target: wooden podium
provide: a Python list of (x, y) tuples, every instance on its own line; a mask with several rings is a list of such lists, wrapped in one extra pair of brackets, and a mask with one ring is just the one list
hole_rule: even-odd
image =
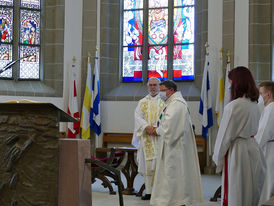
[[(64, 188), (76, 186), (68, 182), (59, 183), (62, 176), (62, 171), (66, 170), (67, 164), (63, 164), (61, 158), (62, 155), (59, 146), (60, 142), (59, 137), (59, 122), (75, 122), (76, 120), (52, 104), (46, 103), (0, 103), (0, 206), (7, 206), (15, 205), (26, 206), (38, 205), (49, 206), (60, 206), (62, 201), (58, 194), (65, 190)], [(90, 201), (87, 205), (91, 205), (91, 191), (87, 191)], [(90, 181), (90, 177), (86, 177), (86, 181)], [(65, 194), (68, 196), (73, 196), (76, 194)], [(64, 165), (61, 170), (60, 165)]]

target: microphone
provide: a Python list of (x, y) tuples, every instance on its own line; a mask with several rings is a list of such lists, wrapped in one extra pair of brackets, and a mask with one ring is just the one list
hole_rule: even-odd
[(24, 56), (13, 61), (8, 63), (8, 64), (1, 69), (0, 70), (0, 75), (2, 73), (13, 66), (14, 64), (22, 59), (27, 58), (33, 55), (27, 55), (25, 56)]

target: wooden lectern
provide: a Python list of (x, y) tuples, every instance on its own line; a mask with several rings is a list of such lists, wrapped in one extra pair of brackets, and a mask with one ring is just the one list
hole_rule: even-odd
[[(76, 187), (68, 182), (64, 182), (60, 181), (65, 173), (67, 164), (62, 162), (62, 150), (59, 149), (61, 144), (59, 138), (59, 122), (75, 122), (76, 120), (52, 104), (46, 103), (0, 103), (0, 206), (18, 205), (23, 206), (41, 205), (46, 206), (65, 206), (61, 204), (63, 196), (60, 198), (60, 193), (64, 193), (68, 187)], [(85, 191), (87, 200), (85, 205), (91, 205), (91, 193), (90, 182), (87, 182), (89, 186), (89, 190)], [(68, 196), (74, 196), (78, 194), (65, 194)], [(90, 176), (85, 178), (86, 181), (90, 181)], [(83, 204), (74, 204), (78, 206)], [(84, 164), (84, 157), (82, 161)]]

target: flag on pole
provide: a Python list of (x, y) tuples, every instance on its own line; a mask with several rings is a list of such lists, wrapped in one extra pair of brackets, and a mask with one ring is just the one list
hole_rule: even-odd
[(101, 127), (100, 108), (100, 94), (99, 89), (100, 91), (99, 82), (99, 69), (97, 51), (96, 53), (95, 60), (95, 64), (92, 81), (92, 102), (90, 112), (90, 128), (98, 135), (100, 135), (101, 131)]
[[(74, 61), (71, 68), (70, 77), (69, 96), (68, 108), (67, 111), (69, 115), (75, 118), (79, 118), (78, 102), (77, 95), (77, 91), (76, 87), (77, 83), (77, 70), (75, 67), (75, 59)], [(68, 125), (68, 138), (76, 138), (76, 136), (79, 132), (79, 128), (80, 126), (79, 122), (69, 122)]]
[(91, 67), (90, 56), (88, 56), (87, 76), (86, 83), (84, 98), (82, 110), (81, 119), (81, 129), (82, 127), (81, 135), (82, 139), (89, 139), (90, 137), (90, 112), (92, 97), (92, 88), (91, 77), (92, 79), (91, 71)]
[(224, 80), (223, 63), (223, 53), (221, 49), (220, 65), (218, 69), (217, 70), (217, 92), (216, 103), (215, 110), (217, 118), (217, 125), (219, 126), (223, 115), (224, 105)]
[(224, 102), (224, 106), (230, 102), (230, 87), (229, 89), (230, 85), (228, 75), (229, 71), (231, 70), (230, 59), (230, 52), (228, 52), (227, 57), (226, 73), (225, 76), (225, 89)]
[(212, 107), (211, 92), (209, 74), (210, 63), (209, 58), (209, 54), (210, 53), (206, 52), (205, 61), (204, 71), (203, 75), (202, 86), (200, 102), (200, 107), (199, 112), (202, 116), (202, 137), (206, 138), (208, 131), (208, 130), (213, 124)]

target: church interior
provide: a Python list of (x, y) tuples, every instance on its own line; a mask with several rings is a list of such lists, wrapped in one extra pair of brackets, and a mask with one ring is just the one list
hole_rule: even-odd
[[(212, 158), (218, 127), (215, 112), (213, 116), (213, 126), (209, 130), (206, 138), (202, 138), (202, 119), (199, 110), (206, 55), (210, 55), (210, 70), (212, 107), (215, 111), (218, 80), (217, 71), (221, 68), (243, 66), (249, 68), (258, 86), (262, 81), (274, 81), (273, 56), (274, 24), (273, 20), (274, 2), (269, 0), (167, 0), (163, 10), (171, 12), (162, 17), (159, 9), (149, 10), (146, 6), (151, 2), (162, 2), (154, 0), (3, 0), (0, 4), (0, 18), (2, 39), (0, 47), (0, 71), (11, 62), (15, 63), (0, 73), (0, 103), (12, 105), (0, 107), (0, 148), (0, 163), (4, 165), (5, 149), (11, 146), (4, 141), (16, 141), (16, 134), (27, 132), (30, 136), (19, 143), (23, 155), (16, 164), (16, 170), (21, 170), (24, 174), (14, 173), (0, 168), (0, 178), (5, 179), (20, 179), (23, 175), (28, 181), (39, 170), (39, 166), (29, 167), (25, 170), (20, 162), (24, 157), (35, 158), (28, 152), (35, 142), (32, 137), (40, 130), (43, 134), (40, 143), (49, 149), (47, 154), (35, 149), (40, 159), (37, 164), (42, 164), (45, 169), (41, 174), (52, 178), (46, 180), (42, 176), (36, 180), (48, 182), (46, 188), (40, 187), (33, 199), (40, 205), (58, 205), (62, 206), (119, 205), (118, 186), (112, 184), (117, 195), (109, 195), (109, 188), (104, 188), (98, 180), (93, 184), (90, 183), (90, 164), (84, 161), (95, 152), (95, 148), (131, 147), (131, 138), (134, 131), (134, 112), (139, 100), (148, 94), (147, 87), (148, 79), (156, 73), (161, 80), (173, 79), (187, 102), (192, 122), (195, 128), (196, 141), (202, 177), (205, 202), (199, 206), (221, 205), (219, 198), (216, 202), (209, 202), (221, 183), (221, 174), (216, 174)], [(72, 121), (68, 115), (73, 77), (75, 83), (74, 88), (78, 93), (73, 105), (78, 111), (77, 121), (81, 121), (87, 82), (88, 71), (92, 73), (98, 68), (100, 99), (100, 120), (101, 126), (99, 136), (91, 131), (90, 139), (83, 139), (80, 132), (72, 139), (68, 138), (68, 122)], [(178, 25), (178, 32), (186, 32), (180, 22), (176, 23), (177, 10), (183, 2), (192, 6), (186, 7), (193, 10), (190, 16), (180, 13), (178, 21), (185, 21), (185, 27), (191, 27), (193, 37), (186, 41), (177, 39), (175, 43), (170, 43), (175, 39), (173, 31)], [(20, 196), (10, 182), (10, 195), (2, 196), (2, 183), (0, 179), (0, 206), (12, 205), (13, 199), (23, 199), (22, 205), (37, 205), (33, 202), (28, 202), (27, 197), (32, 196), (26, 192)], [(134, 195), (123, 195), (125, 205), (150, 205), (148, 201), (144, 201)], [(180, 65), (188, 64), (190, 70), (176, 80), (176, 62)], [(13, 105), (14, 102), (46, 103), (32, 108), (27, 106), (24, 110)], [(140, 7), (132, 12), (134, 16), (125, 18), (128, 12), (133, 11), (133, 7), (124, 8), (132, 2), (142, 2)], [(141, 188), (144, 180), (138, 173), (132, 186), (136, 190)], [(40, 191), (49, 191), (49, 202), (43, 198), (39, 204)], [(153, 37), (160, 29), (165, 33), (165, 37)], [(136, 32), (145, 39), (141, 41), (132, 37)], [(179, 48), (181, 53), (176, 58), (172, 48)], [(31, 187), (27, 181), (21, 185), (20, 190)], [(182, 52), (187, 47), (193, 49), (189, 51), (191, 58)], [(122, 182), (129, 187), (127, 178), (122, 173)], [(132, 66), (127, 66), (135, 62), (127, 60), (127, 55), (134, 60), (140, 60)], [(5, 123), (11, 124), (11, 129), (6, 129)], [(125, 150), (129, 158), (131, 151)], [(158, 14), (151, 18), (154, 11)], [(163, 70), (156, 72), (163, 65)], [(9, 122), (9, 115), (13, 117)], [(29, 35), (28, 39), (23, 34)], [(31, 164), (30, 160), (25, 164)], [(35, 194), (35, 189), (31, 191)]]

